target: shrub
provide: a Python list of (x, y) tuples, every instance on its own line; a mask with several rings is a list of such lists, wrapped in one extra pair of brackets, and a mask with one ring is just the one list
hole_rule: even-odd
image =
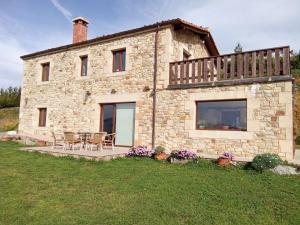
[(161, 146), (157, 146), (155, 149), (155, 155), (157, 155), (161, 153), (165, 152), (165, 148)]
[(300, 145), (300, 136), (297, 136), (295, 140), (296, 144), (296, 145)]
[(266, 153), (267, 154), (263, 154), (255, 156), (251, 164), (251, 165), (254, 169), (258, 171), (262, 171), (266, 169), (270, 169), (273, 168), (282, 163), (282, 161), (278, 155), (274, 154)]
[(198, 156), (194, 153), (190, 151), (185, 149), (180, 149), (182, 150), (178, 150), (172, 151), (170, 156), (171, 158), (175, 158), (180, 160), (189, 159), (196, 159), (197, 157)]
[(138, 147), (133, 147), (129, 149), (128, 153), (125, 155), (128, 157), (152, 157), (152, 156), (154, 152), (152, 149), (147, 148), (147, 146), (136, 146)]

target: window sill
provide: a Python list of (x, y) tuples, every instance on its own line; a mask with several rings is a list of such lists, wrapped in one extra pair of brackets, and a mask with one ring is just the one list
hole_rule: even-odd
[(196, 130), (201, 131), (236, 131), (247, 132), (247, 130), (241, 129), (216, 129), (202, 128), (196, 128)]
[(124, 76), (127, 75), (127, 71), (125, 70), (123, 71), (119, 71), (113, 72), (109, 74), (106, 75), (106, 77), (120, 76)]
[(236, 140), (240, 139), (249, 140), (253, 139), (253, 132), (236, 130), (213, 130), (201, 129), (203, 130), (196, 129), (198, 130), (193, 130), (189, 131), (189, 137), (200, 138), (206, 138), (223, 139), (227, 139)]

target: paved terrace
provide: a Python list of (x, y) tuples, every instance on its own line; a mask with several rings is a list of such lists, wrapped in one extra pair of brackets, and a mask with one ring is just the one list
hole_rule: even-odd
[(83, 158), (97, 160), (108, 160), (119, 157), (124, 157), (126, 153), (127, 153), (129, 148), (127, 147), (115, 147), (113, 151), (111, 147), (107, 148), (103, 148), (103, 150), (81, 150), (78, 148), (73, 151), (74, 150), (65, 150), (61, 147), (57, 147), (54, 149), (50, 146), (47, 146), (43, 147), (24, 147), (20, 150), (27, 151), (44, 153), (56, 156), (71, 156), (75, 158)]

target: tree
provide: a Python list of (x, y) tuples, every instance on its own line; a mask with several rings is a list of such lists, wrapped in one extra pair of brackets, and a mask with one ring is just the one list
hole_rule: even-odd
[(237, 53), (241, 53), (243, 51), (242, 47), (240, 43), (239, 42), (235, 48), (234, 47), (234, 52)]
[(6, 89), (1, 88), (0, 91), (0, 108), (17, 107), (19, 107), (20, 103), (21, 89), (20, 87), (10, 87)]

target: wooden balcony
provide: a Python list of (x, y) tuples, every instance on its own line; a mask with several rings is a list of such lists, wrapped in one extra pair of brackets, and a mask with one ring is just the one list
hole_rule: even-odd
[(169, 74), (169, 88), (212, 86), (228, 84), (236, 84), (268, 81), (277, 80), (291, 79), (290, 72), (290, 53), (289, 46), (282, 47), (263, 49), (223, 55), (211, 57), (194, 59), (190, 60), (173, 62), (170, 63)]

